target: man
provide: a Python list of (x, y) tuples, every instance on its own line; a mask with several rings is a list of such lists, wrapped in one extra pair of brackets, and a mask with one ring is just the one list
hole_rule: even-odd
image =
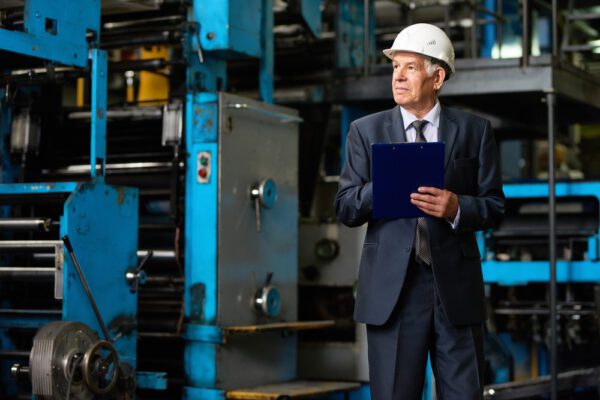
[[(483, 348), (484, 291), (479, 253), (474, 232), (497, 226), (505, 211), (497, 151), (489, 121), (468, 113), (441, 106), (436, 98), (444, 83), (454, 72), (454, 52), (451, 42), (441, 29), (429, 24), (415, 24), (404, 29), (384, 54), (393, 61), (392, 92), (398, 107), (362, 118), (352, 123), (347, 137), (346, 162), (341, 174), (335, 205), (339, 221), (351, 227), (369, 223), (359, 270), (358, 289), (354, 315), (356, 320), (367, 324), (371, 392), (373, 400), (416, 400), (421, 398), (428, 352), (436, 380), (437, 398), (441, 400), (461, 400), (482, 399), (484, 357)], [(411, 202), (426, 214), (426, 218), (385, 220), (372, 219), (371, 144), (376, 143), (409, 142), (414, 141), (445, 141), (445, 188), (421, 187), (411, 195)], [(412, 171), (395, 171), (399, 174), (410, 174)]]

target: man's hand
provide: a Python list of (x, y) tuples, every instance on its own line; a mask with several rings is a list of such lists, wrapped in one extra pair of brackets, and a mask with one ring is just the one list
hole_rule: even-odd
[(429, 215), (440, 218), (444, 218), (450, 221), (454, 220), (458, 211), (458, 199), (456, 195), (448, 190), (431, 187), (418, 187), (418, 193), (411, 193), (411, 203), (418, 207), (420, 210)]

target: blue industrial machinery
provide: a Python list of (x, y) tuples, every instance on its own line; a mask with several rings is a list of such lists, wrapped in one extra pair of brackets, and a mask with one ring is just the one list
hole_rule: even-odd
[[(564, 244), (565, 254), (557, 263), (557, 281), (563, 283), (600, 283), (599, 254), (599, 240), (600, 218), (598, 211), (600, 200), (600, 182), (576, 182), (561, 182), (556, 185), (556, 194), (558, 201), (559, 236), (562, 230), (569, 235), (569, 241)], [(525, 184), (505, 184), (504, 189), (509, 207), (507, 217), (504, 223), (494, 235), (494, 240), (498, 241), (506, 237), (545, 237), (548, 228), (546, 219), (548, 188), (547, 184), (541, 182)], [(482, 252), (484, 279), (487, 283), (497, 283), (503, 285), (520, 285), (535, 282), (547, 282), (549, 278), (548, 260), (544, 259), (535, 259), (529, 254), (521, 254), (507, 255), (504, 260), (480, 235), (480, 248)], [(513, 251), (518, 247), (513, 243)], [(580, 249), (572, 249), (579, 245)], [(516, 202), (515, 208), (510, 207)]]
[[(198, 27), (197, 33), (190, 34), (187, 58), (186, 135), (185, 258), (185, 318), (188, 322), (184, 330), (186, 384), (183, 395), (185, 399), (209, 399), (242, 398), (264, 390), (285, 396), (307, 390), (311, 393), (347, 392), (360, 387), (354, 383), (289, 382), (296, 379), (297, 339), (295, 330), (330, 326), (329, 322), (298, 322), (297, 297), (298, 124), (302, 121), (296, 111), (268, 104), (273, 99), (273, 14), (272, 1), (195, 2), (190, 22)], [(251, 57), (259, 59), (259, 95), (264, 102), (218, 92), (227, 88), (223, 70), (224, 60)], [(301, 1), (301, 14), (313, 35), (318, 36), (320, 16), (319, 2)], [(365, 389), (351, 396), (364, 396)], [(268, 388), (263, 385), (279, 384)]]
[[(104, 184), (106, 160), (106, 125), (107, 53), (97, 48), (100, 29), (100, 0), (58, 1), (26, 0), (24, 6), (22, 31), (0, 29), (0, 48), (3, 52), (3, 70), (11, 71), (11, 60), (20, 63), (31, 57), (66, 66), (90, 68), (91, 90), (90, 182), (29, 183), (23, 180), (21, 166), (10, 162), (21, 155), (23, 160), (29, 151), (34, 151), (43, 129), (30, 109), (13, 107), (15, 89), (10, 85), (3, 92), (3, 103), (0, 112), (0, 128), (2, 168), (0, 178), (0, 203), (2, 207), (0, 253), (0, 285), (3, 294), (0, 312), (0, 344), (2, 351), (0, 397), (7, 398), (16, 396), (20, 385), (16, 381), (23, 377), (31, 377), (33, 395), (50, 399), (70, 397), (80, 398), (106, 394), (120, 398), (133, 398), (135, 388), (137, 325), (137, 286), (143, 274), (137, 269), (138, 190)], [(29, 367), (24, 366), (21, 359), (29, 357)]]
[[(492, 322), (488, 338), (491, 364), (495, 367), (492, 376), (492, 383), (502, 383), (512, 379), (523, 379), (548, 374), (547, 318), (548, 310), (546, 286), (550, 279), (548, 252), (548, 186), (546, 182), (504, 184), (504, 190), (507, 200), (505, 220), (497, 230), (478, 234), (478, 241), (482, 260), (483, 276), (487, 286)], [(594, 300), (594, 289), (600, 281), (599, 257), (600, 201), (600, 184), (595, 181), (571, 181), (556, 183), (556, 238), (558, 258), (556, 262), (556, 281), (564, 293), (558, 307), (561, 346), (569, 347), (575, 358), (577, 345), (586, 348), (594, 322), (587, 321), (598, 312)], [(514, 332), (516, 325), (528, 333)]]
[[(368, 8), (365, 8), (365, 2), (362, 0), (339, 0), (336, 16), (336, 61), (335, 66), (338, 68), (355, 68), (359, 69), (374, 62), (376, 54), (374, 28), (375, 23), (374, 12), (374, 3), (372, 0), (368, 1)], [(368, 21), (367, 25), (364, 20)]]

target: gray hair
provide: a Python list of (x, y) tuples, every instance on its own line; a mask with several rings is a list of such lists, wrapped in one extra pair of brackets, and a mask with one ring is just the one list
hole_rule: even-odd
[(439, 66), (439, 68), (443, 68), (445, 69), (441, 64), (434, 62), (432, 62), (430, 58), (425, 58), (424, 63), (426, 71), (429, 77), (433, 76), (434, 73)]

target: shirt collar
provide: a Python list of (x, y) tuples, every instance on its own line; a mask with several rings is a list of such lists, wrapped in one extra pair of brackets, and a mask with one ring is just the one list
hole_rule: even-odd
[[(427, 113), (423, 119), (427, 121), (436, 128), (439, 128), (439, 124), (441, 107), (439, 102), (437, 99), (434, 107)], [(419, 120), (415, 116), (400, 106), (401, 113), (403, 120), (404, 125), (404, 129), (407, 130), (414, 121)]]

